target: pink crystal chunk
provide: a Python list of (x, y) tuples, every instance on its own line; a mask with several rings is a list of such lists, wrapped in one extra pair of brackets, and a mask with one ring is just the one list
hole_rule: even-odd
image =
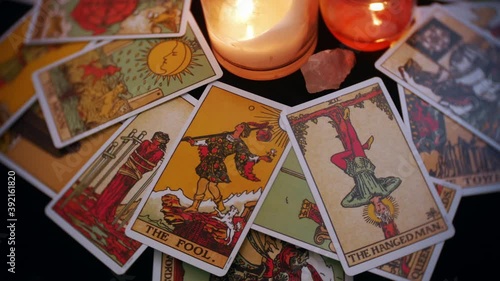
[(310, 57), (306, 63), (301, 66), (301, 71), (305, 79), (307, 91), (310, 93), (315, 93), (329, 89), (338, 89), (356, 63), (355, 54), (350, 50), (336, 48), (338, 49), (325, 50), (312, 55)]

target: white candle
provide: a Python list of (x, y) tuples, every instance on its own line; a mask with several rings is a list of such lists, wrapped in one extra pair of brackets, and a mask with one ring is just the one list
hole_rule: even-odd
[(203, 0), (205, 17), (207, 22), (207, 28), (213, 49), (226, 60), (235, 65), (255, 70), (269, 70), (284, 66), (299, 57), (301, 49), (308, 44), (311, 25), (316, 29), (316, 13), (317, 5), (311, 4), (310, 0), (236, 0), (220, 1), (220, 6), (209, 0)]

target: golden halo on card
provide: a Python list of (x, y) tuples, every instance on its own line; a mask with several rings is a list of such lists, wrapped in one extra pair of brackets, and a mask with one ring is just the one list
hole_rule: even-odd
[[(374, 225), (378, 225), (383, 222), (382, 221), (376, 214), (375, 210), (375, 206), (373, 204), (370, 204), (366, 205), (363, 211), (363, 215), (365, 219), (365, 221)], [(393, 197), (389, 196), (387, 196), (381, 200), (384, 205), (387, 206), (388, 209), (391, 217), (394, 219), (398, 216), (399, 212), (398, 204), (397, 203)]]

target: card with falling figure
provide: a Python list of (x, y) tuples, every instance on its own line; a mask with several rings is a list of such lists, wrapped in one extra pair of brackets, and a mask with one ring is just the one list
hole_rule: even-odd
[(135, 261), (146, 248), (142, 243), (125, 236), (125, 228), (133, 212), (141, 200), (143, 192), (148, 186), (155, 175), (164, 157), (173, 147), (170, 143), (170, 139), (176, 138), (185, 122), (194, 108), (193, 103), (197, 101), (188, 95), (167, 102), (126, 121), (126, 127), (112, 136), (72, 179), (59, 195), (51, 201), (45, 210), (48, 216), (58, 225), (101, 261), (117, 274), (123, 274)]
[(191, 0), (125, 0), (105, 1), (83, 0), (38, 0), (35, 6), (34, 20), (31, 24), (26, 41), (31, 44), (57, 43), (75, 41), (106, 40), (147, 38), (180, 37), (186, 32), (186, 23), (190, 8)]
[(418, 153), (410, 139), (409, 133), (380, 78), (373, 78), (360, 83), (284, 111), (284, 124), (288, 131), (309, 185), (343, 267), (348, 275), (354, 275), (442, 241), (453, 236), (454, 230), (443, 206)]
[(437, 4), (432, 7), (426, 18), (416, 25), (397, 44), (386, 51), (375, 63), (376, 68), (435, 107), (446, 115), (472, 132), (496, 149), (500, 150), (500, 81), (500, 44), (485, 36), (466, 22), (449, 14), (444, 8)]
[(458, 123), (454, 121), (406, 88), (398, 85), (400, 99), (404, 122), (410, 127), (412, 139), (430, 175), (458, 185), (462, 187), (464, 196), (482, 194), (500, 191), (500, 152), (495, 149)]
[(59, 148), (84, 138), (109, 126), (181, 95), (191, 90), (214, 81), (222, 76), (222, 71), (191, 14), (186, 34), (182, 37), (166, 39), (154, 39), (118, 40), (99, 43), (90, 50), (74, 55), (36, 72), (34, 78), (37, 94), (50, 130), (54, 145)]
[(81, 50), (88, 46), (88, 42), (62, 44), (54, 45), (32, 46), (26, 45), (24, 41), (28, 27), (32, 18), (33, 12), (31, 9), (0, 38), (0, 135), (21, 116), (29, 107), (28, 103), (35, 94), (34, 86), (32, 82), (32, 77), (33, 72), (40, 68), (44, 67)]
[(55, 197), (65, 186), (70, 180), (110, 137), (115, 131), (119, 130), (120, 124), (116, 124), (94, 135), (61, 149), (55, 148), (53, 144), (42, 112), (35, 96), (28, 103), (30, 106), (16, 122), (6, 131), (0, 136), (0, 162), (12, 169), (33, 185), (50, 197)]
[(212, 281), (249, 280), (326, 281), (353, 281), (352, 277), (345, 274), (339, 262), (306, 250), (297, 246), (261, 233), (251, 230), (248, 235), (239, 252), (228, 273), (221, 277), (215, 276), (201, 269), (182, 262), (170, 256), (155, 250), (153, 268), (153, 281), (183, 280)]
[(322, 218), (317, 207), (303, 172), (296, 154), (294, 150), (291, 149), (286, 152), (286, 158), (252, 226), (253, 229), (279, 239), (296, 245), (303, 248), (328, 257), (338, 260), (336, 253)]
[(138, 208), (126, 230), (127, 235), (151, 247), (219, 276), (224, 275), (229, 268), (241, 245), (284, 158), (283, 153), (288, 145), (288, 135), (280, 126), (280, 112), (286, 106), (220, 82), (216, 82), (207, 86), (189, 120), (185, 125), (182, 135), (173, 144), (175, 148), (160, 168), (162, 172), (146, 192), (146, 198)]

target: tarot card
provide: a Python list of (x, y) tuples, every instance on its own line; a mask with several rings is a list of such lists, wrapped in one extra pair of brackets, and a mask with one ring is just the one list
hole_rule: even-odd
[(63, 44), (59, 45), (29, 46), (24, 44), (24, 38), (31, 20), (32, 15), (32, 11), (29, 11), (0, 38), (0, 135), (18, 118), (29, 108), (28, 102), (35, 94), (34, 88), (31, 80), (31, 76), (34, 71), (51, 63), (78, 51), (82, 50), (88, 43), (83, 43)]
[(484, 2), (460, 2), (453, 5), (444, 5), (443, 7), (457, 18), (459, 18), (470, 23), (474, 26), (478, 27), (480, 32), (484, 32), (485, 36), (490, 36), (499, 43), (500, 41), (500, 2), (486, 1)]
[(76, 41), (130, 39), (176, 37), (182, 36), (186, 30), (186, 24), (190, 8), (191, 0), (131, 0), (109, 1), (75, 0), (38, 0), (35, 9), (34, 19), (30, 26), (29, 32), (26, 41), (31, 44), (48, 43), (56, 43)]
[(286, 158), (264, 201), (264, 202), (251, 228), (257, 231), (322, 255), (338, 260), (336, 253), (322, 218), (303, 172), (296, 154), (294, 150), (285, 151)]
[(238, 251), (284, 159), (284, 152), (289, 144), (288, 135), (280, 126), (279, 119), (284, 105), (275, 102), (222, 83), (216, 82), (207, 86), (196, 108), (183, 129), (182, 135), (174, 142), (175, 148), (160, 168), (161, 172), (147, 191), (145, 197), (134, 214), (126, 230), (128, 236), (176, 258), (219, 276), (226, 273)]
[(462, 187), (464, 196), (500, 191), (500, 151), (496, 150), (458, 123), (443, 114), (421, 98), (402, 86), (398, 85), (399, 94), (404, 121), (410, 128), (413, 141), (429, 173), (433, 177), (445, 180), (458, 185)]
[(33, 77), (42, 109), (46, 117), (54, 144), (58, 149), (99, 131), (104, 128), (179, 96), (195, 88), (213, 81), (222, 76), (222, 71), (191, 14), (189, 14), (188, 28), (184, 37), (165, 39), (148, 39), (107, 41), (96, 45), (92, 50), (79, 53), (36, 72)]
[[(437, 244), (390, 262), (369, 271), (392, 280), (406, 280), (425, 281), (430, 280), (441, 251), (445, 242), (441, 242)], [(462, 196), (461, 191), (461, 187), (439, 179), (432, 179), (443, 204), (448, 213), (447, 216), (452, 221)]]
[(411, 141), (408, 130), (404, 125), (381, 79), (374, 78), (286, 110), (282, 113), (285, 125), (290, 136), (304, 173), (343, 267), (348, 275), (354, 275), (391, 261), (449, 238), (454, 234), (454, 228), (449, 220), (415, 147)]
[(451, 118), (465, 127), (496, 149), (500, 150), (500, 82), (500, 46), (478, 32), (468, 24), (450, 15), (440, 6), (435, 4), (427, 18), (417, 25), (397, 44), (384, 53), (375, 63), (376, 68), (416, 94)]
[(50, 197), (54, 198), (70, 180), (110, 137), (113, 133), (119, 129), (119, 124), (116, 124), (96, 134), (62, 149), (58, 149), (54, 147), (43, 115), (35, 96), (28, 101), (29, 108), (0, 138), (0, 162), (14, 170), (26, 180)]
[(138, 242), (125, 236), (125, 227), (138, 204), (141, 200), (143, 192), (157, 172), (164, 157), (172, 148), (169, 142), (170, 138), (175, 139), (184, 123), (192, 112), (194, 99), (189, 96), (183, 96), (160, 105), (124, 122), (126, 127), (112, 136), (71, 180), (59, 195), (51, 201), (45, 210), (48, 216), (58, 225), (117, 274), (123, 274), (134, 262), (147, 247)]
[(185, 263), (159, 251), (155, 251), (154, 257), (153, 274), (153, 281), (184, 280), (189, 281), (193, 280), (204, 281), (249, 280), (286, 280), (335, 281), (352, 281), (352, 277), (345, 274), (339, 262), (317, 254), (291, 244), (253, 230), (251, 230), (244, 241), (242, 246), (227, 274), (222, 277), (215, 276), (201, 269)]

